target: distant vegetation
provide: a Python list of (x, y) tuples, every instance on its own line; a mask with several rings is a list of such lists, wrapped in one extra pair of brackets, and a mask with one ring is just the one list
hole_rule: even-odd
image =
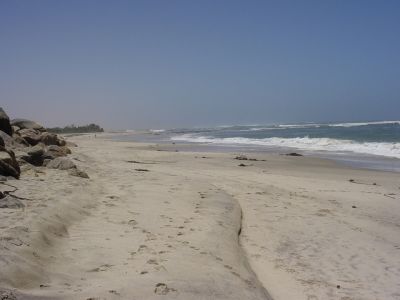
[(100, 132), (104, 132), (103, 127), (102, 129), (99, 125), (93, 124), (86, 125), (82, 126), (77, 126), (73, 124), (62, 128), (58, 127), (50, 128), (46, 129), (50, 132), (55, 133), (87, 133)]

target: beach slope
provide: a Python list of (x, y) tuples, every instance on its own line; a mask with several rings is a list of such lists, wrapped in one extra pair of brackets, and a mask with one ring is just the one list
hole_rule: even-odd
[(3, 293), (11, 293), (19, 299), (174, 299), (398, 299), (400, 287), (400, 182), (398, 174), (341, 167), (330, 161), (304, 157), (291, 157), (269, 154), (247, 154), (251, 160), (239, 161), (234, 153), (176, 152), (176, 145), (160, 146), (140, 143), (116, 142), (105, 139), (105, 135), (86, 135), (70, 139), (78, 144), (71, 157), (78, 166), (89, 174), (90, 180), (72, 176), (65, 171), (37, 168), (23, 171), (20, 180), (7, 181), (0, 188), (14, 190), (25, 207), (0, 209), (0, 286)]

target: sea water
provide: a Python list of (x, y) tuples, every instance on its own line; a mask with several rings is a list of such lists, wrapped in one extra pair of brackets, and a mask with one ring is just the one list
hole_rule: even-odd
[(374, 122), (327, 123), (272, 124), (266, 125), (245, 125), (223, 126), (203, 128), (185, 128), (165, 130), (160, 129), (148, 131), (147, 141), (164, 142), (175, 142), (207, 145), (216, 148), (249, 151), (266, 151), (270, 152), (297, 151), (307, 155), (315, 155), (320, 157), (333, 158), (349, 164), (364, 167), (394, 171), (400, 171), (400, 121), (376, 121)]

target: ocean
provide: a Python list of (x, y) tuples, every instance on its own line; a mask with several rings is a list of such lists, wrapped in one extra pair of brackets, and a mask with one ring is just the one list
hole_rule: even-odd
[(276, 152), (280, 153), (284, 151), (299, 152), (305, 155), (314, 155), (320, 157), (331, 158), (346, 163), (363, 167), (393, 171), (400, 171), (400, 121), (380, 121), (375, 122), (331, 123), (309, 123), (285, 124), (220, 126), (211, 128), (194, 128), (162, 130), (149, 130), (147, 134), (141, 135), (141, 140), (162, 143), (169, 142), (211, 145), (213, 149), (245, 151)]

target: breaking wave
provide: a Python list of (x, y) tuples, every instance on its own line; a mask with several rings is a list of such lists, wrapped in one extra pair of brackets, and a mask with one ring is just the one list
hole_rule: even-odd
[(350, 140), (346, 140), (326, 138), (311, 138), (307, 137), (287, 138), (281, 138), (275, 137), (259, 139), (254, 139), (241, 137), (219, 138), (201, 136), (197, 136), (192, 134), (185, 134), (179, 136), (171, 137), (172, 140), (196, 143), (201, 143), (225, 145), (245, 145), (262, 146), (288, 148), (293, 148), (306, 151), (329, 151), (338, 153), (349, 152), (363, 154), (378, 155), (390, 157), (400, 158), (400, 143), (378, 142), (358, 142)]
[(400, 121), (378, 121), (376, 122), (369, 122), (343, 123), (329, 124), (329, 126), (334, 127), (352, 127), (358, 126), (377, 125), (383, 125), (387, 124), (400, 125)]

